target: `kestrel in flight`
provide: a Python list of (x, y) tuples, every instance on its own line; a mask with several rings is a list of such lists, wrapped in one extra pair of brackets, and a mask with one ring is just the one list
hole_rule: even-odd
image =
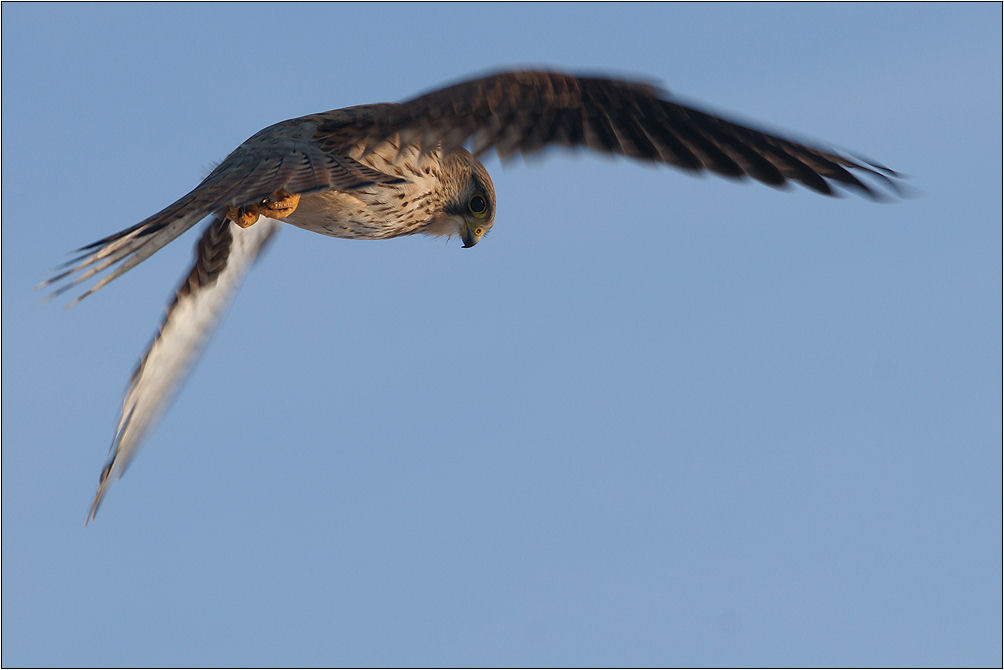
[(879, 164), (781, 137), (671, 100), (668, 94), (648, 84), (609, 78), (583, 77), (543, 71), (512, 71), (469, 80), (396, 104), (373, 104), (335, 110), (283, 121), (259, 131), (234, 150), (194, 190), (138, 224), (82, 248), (70, 267), (43, 285), (66, 281), (57, 294), (105, 271), (109, 271), (72, 305), (132, 268), (205, 218), (212, 217), (196, 246), (195, 262), (168, 309), (159, 332), (131, 377), (112, 444), (87, 519), (92, 521), (111, 482), (123, 473), (148, 429), (159, 417), (235, 293), (252, 261), (284, 222), (336, 238), (381, 239), (416, 234), (459, 237), (465, 248), (475, 246), (494, 225), (495, 195), (492, 182), (479, 157), (492, 148), (501, 158), (538, 152), (551, 145), (577, 147), (736, 178), (749, 177), (775, 187), (794, 181), (822, 194), (833, 195), (835, 186), (878, 199), (884, 192), (858, 178), (863, 174), (895, 194), (899, 174)]

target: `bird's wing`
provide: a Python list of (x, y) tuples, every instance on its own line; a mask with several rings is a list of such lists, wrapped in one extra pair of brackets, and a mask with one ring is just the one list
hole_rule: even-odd
[(165, 409), (178, 386), (191, 368), (206, 341), (228, 306), (252, 263), (280, 226), (281, 222), (263, 217), (253, 226), (243, 229), (219, 217), (211, 221), (197, 244), (194, 265), (176, 293), (159, 330), (133, 374), (124, 397), (120, 419), (110, 449), (110, 457), (101, 473), (97, 491), (86, 520), (93, 519), (108, 488), (126, 469), (144, 435)]
[(893, 180), (901, 175), (877, 163), (844, 155), (834, 150), (812, 146), (770, 133), (668, 99), (668, 95), (652, 85), (614, 79), (574, 76), (544, 71), (518, 71), (492, 75), (449, 86), (381, 110), (368, 129), (362, 129), (364, 147), (370, 149), (396, 133), (403, 144), (410, 141), (425, 146), (441, 145), (445, 152), (469, 142), (475, 156), (494, 148), (502, 159), (518, 152), (531, 154), (551, 145), (582, 147), (670, 165), (692, 171), (708, 170), (727, 177), (749, 177), (777, 187), (794, 180), (817, 192), (832, 195), (834, 184), (853, 189), (869, 197), (880, 197), (881, 193), (860, 180), (851, 170), (870, 175), (891, 191), (899, 193)]
[[(51, 294), (57, 295), (103, 272), (109, 271), (89, 289), (69, 304), (75, 304), (134, 267), (210, 214), (219, 214), (227, 208), (255, 205), (280, 190), (300, 194), (329, 189), (348, 191), (379, 183), (398, 183), (401, 178), (380, 172), (338, 153), (327, 151), (311, 140), (317, 131), (320, 115), (314, 115), (280, 122), (258, 132), (233, 151), (193, 190), (167, 207), (137, 224), (79, 249), (81, 255), (67, 262), (60, 273), (39, 285), (43, 287), (65, 282)], [(342, 125), (350, 125), (354, 118), (369, 115), (382, 105), (369, 105), (331, 113), (327, 116), (328, 136), (332, 135), (335, 119)]]

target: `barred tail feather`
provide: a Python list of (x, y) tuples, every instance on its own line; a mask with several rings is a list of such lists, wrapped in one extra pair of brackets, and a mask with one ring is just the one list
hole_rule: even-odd
[[(112, 270), (89, 289), (70, 303), (68, 307), (74, 305), (145, 260), (203, 219), (210, 211), (198, 205), (198, 188), (149, 218), (131, 227), (92, 243), (77, 250), (85, 253), (67, 262), (63, 267), (69, 267), (37, 285), (36, 288), (55, 287), (44, 299), (52, 299), (79, 285), (104, 271)], [(61, 287), (55, 285), (65, 281)]]

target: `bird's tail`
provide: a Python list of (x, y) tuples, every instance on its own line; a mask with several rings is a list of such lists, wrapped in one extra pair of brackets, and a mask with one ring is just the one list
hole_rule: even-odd
[(38, 284), (36, 288), (56, 287), (45, 298), (54, 298), (107, 270), (111, 270), (85, 292), (69, 303), (68, 307), (76, 304), (148, 258), (204, 218), (210, 212), (193, 206), (198, 197), (197, 191), (193, 191), (152, 216), (131, 227), (89, 244), (77, 250), (81, 254), (61, 265), (58, 274)]

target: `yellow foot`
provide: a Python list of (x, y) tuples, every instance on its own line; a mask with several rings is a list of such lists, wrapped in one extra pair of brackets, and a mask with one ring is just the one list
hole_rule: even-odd
[(242, 228), (247, 228), (254, 224), (259, 219), (258, 206), (249, 206), (240, 208), (234, 207), (228, 208), (225, 214), (226, 218)]
[(254, 224), (261, 215), (276, 219), (286, 218), (296, 210), (300, 198), (299, 194), (291, 194), (281, 189), (270, 196), (257, 205), (248, 205), (241, 207), (231, 207), (226, 210), (225, 217), (242, 228), (247, 228)]
[(266, 201), (261, 208), (261, 213), (271, 218), (279, 219), (288, 217), (296, 210), (300, 198), (300, 194), (291, 194), (283, 190), (280, 190), (270, 196)]

